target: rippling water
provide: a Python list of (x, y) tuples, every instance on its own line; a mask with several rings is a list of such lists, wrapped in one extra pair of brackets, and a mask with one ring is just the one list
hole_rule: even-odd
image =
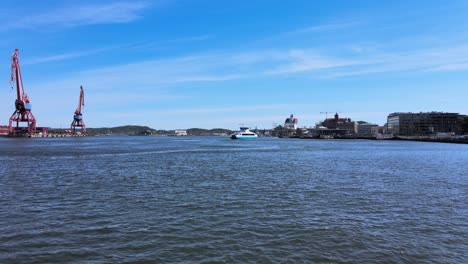
[(0, 139), (0, 263), (111, 263), (124, 262), (147, 263), (367, 263), (468, 263), (468, 146), (431, 143), (376, 141), (295, 140), (268, 138), (245, 142), (218, 137), (89, 137), (85, 138), (35, 139)]

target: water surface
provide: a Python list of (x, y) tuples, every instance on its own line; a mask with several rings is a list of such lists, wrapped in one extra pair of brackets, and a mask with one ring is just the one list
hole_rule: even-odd
[(0, 139), (0, 263), (113, 263), (128, 262), (151, 263), (438, 263), (468, 263), (468, 146), (436, 143), (346, 140), (309, 140), (262, 138), (255, 141), (235, 141), (222, 137), (88, 137), (84, 138)]

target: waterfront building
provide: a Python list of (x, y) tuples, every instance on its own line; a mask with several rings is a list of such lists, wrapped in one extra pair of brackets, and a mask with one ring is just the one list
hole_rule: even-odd
[(463, 134), (462, 126), (465, 116), (461, 115), (458, 113), (430, 112), (422, 112), (418, 113), (392, 113), (387, 116), (387, 132), (395, 135), (406, 136), (422, 136), (442, 133)]
[(290, 116), (291, 117), (286, 118), (285, 122), (284, 123), (284, 128), (287, 129), (296, 130), (298, 127), (298, 120), (296, 117), (295, 119), (292, 113)]
[(367, 123), (360, 123), (358, 126), (358, 133), (356, 133), (360, 136), (376, 136), (379, 132), (379, 127), (377, 124)]
[(349, 118), (340, 118), (337, 112), (334, 117), (335, 118), (328, 118), (324, 120), (321, 124), (322, 127), (333, 130), (346, 130), (350, 132), (350, 133), (357, 134), (358, 132), (358, 123), (353, 121)]

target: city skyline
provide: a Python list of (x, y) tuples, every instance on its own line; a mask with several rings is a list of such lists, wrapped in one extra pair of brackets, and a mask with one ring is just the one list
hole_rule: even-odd
[(15, 92), (9, 88), (11, 53), (19, 47), (24, 86), (31, 99), (38, 126), (67, 128), (72, 121), (82, 84), (85, 91), (84, 119), (88, 127), (103, 127), (126, 125), (146, 125), (156, 129), (197, 128), (221, 127), (235, 130), (241, 123), (252, 127), (271, 128), (273, 123), (281, 124), (292, 113), (299, 118), (299, 126), (312, 126), (326, 117), (319, 112), (340, 112), (341, 116), (383, 125), (389, 113), (439, 111), (467, 114), (468, 31), (467, 20), (468, 2), (454, 0), (449, 3), (420, 1), (383, 3), (370, 1), (329, 1), (322, 3), (307, 1), (290, 1), (286, 4), (274, 1), (255, 1), (221, 2), (203, 1), (191, 2), (167, 1), (82, 1), (78, 4), (58, 1), (24, 1), (3, 5), (4, 22), (0, 28), (0, 80), (4, 80), (0, 90), (0, 125), (6, 125), (14, 108)]

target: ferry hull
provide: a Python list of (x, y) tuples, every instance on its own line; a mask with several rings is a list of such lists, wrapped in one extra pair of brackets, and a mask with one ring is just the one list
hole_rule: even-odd
[(244, 136), (232, 135), (231, 138), (232, 139), (244, 140), (248, 140), (257, 139), (257, 136)]

